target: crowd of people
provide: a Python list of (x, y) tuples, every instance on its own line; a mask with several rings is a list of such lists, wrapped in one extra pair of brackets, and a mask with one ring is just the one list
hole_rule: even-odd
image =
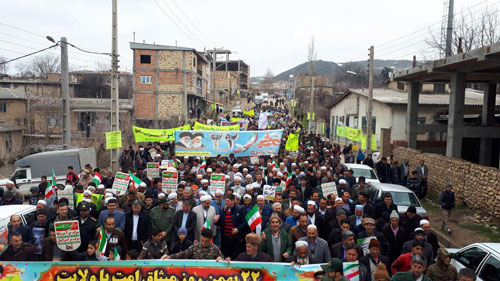
[[(44, 197), (51, 184), (45, 179), (41, 185), (33, 189), (30, 204), (36, 205), (36, 214), (27, 225), (22, 225), (19, 215), (10, 217), (8, 247), (0, 256), (1, 261), (88, 261), (115, 260), (117, 252), (121, 260), (148, 259), (207, 259), (222, 262), (240, 261), (255, 262), (285, 262), (295, 266), (311, 264), (322, 264), (323, 280), (345, 280), (342, 271), (342, 262), (359, 262), (360, 281), (406, 280), (461, 281), (475, 281), (474, 273), (466, 270), (459, 272), (450, 263), (450, 254), (440, 246), (429, 220), (418, 215), (413, 205), (400, 214), (390, 192), (383, 194), (382, 200), (373, 204), (364, 177), (356, 179), (343, 163), (353, 152), (316, 135), (305, 133), (302, 125), (290, 118), (285, 107), (279, 108), (265, 108), (277, 116), (274, 128), (283, 128), (284, 132), (279, 155), (259, 156), (257, 161), (248, 157), (236, 157), (232, 154), (205, 159), (194, 157), (176, 158), (173, 143), (151, 143), (124, 151), (120, 160), (122, 172), (131, 172), (143, 182), (137, 187), (131, 182), (125, 194), (117, 195), (112, 188), (114, 180), (113, 173), (89, 165), (78, 175), (69, 166), (66, 184), (60, 189), (71, 188), (75, 191), (75, 204), (70, 207), (68, 198)], [(56, 246), (54, 221), (78, 220), (80, 228), (81, 244), (76, 251), (63, 251)], [(146, 162), (158, 162), (169, 158), (180, 174), (176, 191), (164, 192), (161, 179), (147, 177)], [(300, 130), (299, 152), (289, 152), (284, 149), (288, 133)], [(226, 174), (225, 191), (211, 189), (210, 182), (211, 174)], [(256, 205), (262, 221), (253, 231), (244, 217)], [(4, 197), (18, 204), (23, 202), (14, 185), (9, 184)], [(266, 200), (263, 192), (265, 185), (281, 187), (272, 200)], [(324, 195), (321, 184), (335, 182), (337, 194)], [(390, 183), (388, 166), (375, 169), (383, 181)], [(33, 235), (33, 228), (43, 229), (43, 236), (39, 245)], [(99, 207), (91, 200), (94, 194), (100, 194), (104, 198)], [(106, 247), (99, 252), (100, 232), (105, 234)], [(97, 173), (102, 173), (102, 182), (96, 185), (92, 180)], [(249, 129), (255, 129), (255, 119), (249, 119)], [(403, 167), (403, 175), (413, 174)]]

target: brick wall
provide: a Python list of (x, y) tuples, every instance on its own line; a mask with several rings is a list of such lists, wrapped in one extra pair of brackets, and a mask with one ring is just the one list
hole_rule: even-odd
[(135, 114), (136, 118), (143, 119), (155, 118), (155, 95), (153, 94), (136, 93), (135, 98)]
[(465, 203), (468, 207), (486, 214), (491, 217), (500, 218), (500, 170), (492, 167), (487, 167), (460, 159), (452, 158), (437, 154), (428, 153), (424, 153), (418, 150), (397, 146), (393, 148), (394, 157), (401, 163), (405, 159), (409, 159), (412, 170), (418, 165), (420, 160), (424, 160), (429, 169), (429, 175), (428, 180), (429, 186), (429, 190), (435, 193), (441, 192), (447, 183), (451, 183), (456, 196), (457, 202)]
[[(140, 91), (154, 91), (155, 89), (156, 82), (155, 71), (139, 70), (135, 71), (135, 90)], [(149, 84), (145, 84), (141, 83), (141, 76), (151, 76), (151, 83)]]
[[(135, 68), (141, 69), (154, 69), (156, 66), (156, 54), (155, 56), (156, 51), (154, 50), (135, 50), (134, 52), (134, 56)], [(141, 55), (147, 55), (151, 56), (150, 64), (141, 64), (141, 59), (140, 61)]]
[(158, 97), (158, 117), (162, 119), (164, 119), (176, 116), (180, 116), (182, 111), (182, 95), (168, 94), (159, 94)]
[(0, 100), (0, 104), (6, 103), (6, 112), (0, 112), (0, 121), (5, 122), (5, 124), (15, 125), (20, 126), (25, 126), (23, 119), (27, 117), (26, 110), (26, 100)]
[(182, 81), (183, 75), (182, 71), (178, 71), (180, 72), (159, 72), (159, 77), (158, 90), (164, 92), (182, 92), (182, 88), (183, 84)]

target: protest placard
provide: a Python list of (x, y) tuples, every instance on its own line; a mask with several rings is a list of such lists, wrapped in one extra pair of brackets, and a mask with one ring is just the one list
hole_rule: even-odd
[(171, 168), (162, 172), (162, 188), (163, 192), (168, 193), (169, 189), (171, 191), (176, 191), (177, 187), (178, 179), (178, 173), (176, 169)]
[(343, 262), (343, 274), (345, 278), (349, 281), (359, 281), (359, 264), (356, 260), (356, 262)]
[(155, 177), (156, 178), (159, 177), (159, 173), (160, 169), (159, 166), (160, 166), (158, 162), (148, 162), (147, 165), (147, 176), (149, 180), (153, 181)]
[(117, 172), (115, 176), (114, 183), (113, 181), (112, 189), (115, 193), (117, 195), (125, 194), (127, 192), (128, 186), (130, 179), (130, 175), (125, 173), (119, 172)]
[(225, 191), (225, 179), (226, 175), (224, 174), (213, 174), (211, 175), (210, 184), (210, 188), (212, 191), (214, 195), (216, 191), (219, 190), (223, 192)]
[(274, 200), (276, 193), (276, 186), (264, 185), (263, 189), (263, 193), (265, 200)]
[(56, 243), (59, 249), (66, 251), (74, 251), (80, 246), (81, 242), (80, 231), (79, 224), (77, 220), (73, 220), (71, 221), (55, 221), (54, 224), (56, 239)]
[(371, 239), (378, 239), (374, 236), (370, 236), (372, 237), (361, 238), (357, 239), (357, 245), (358, 245), (362, 248), (364, 255), (368, 255), (370, 254), (369, 247), (369, 243)]
[(107, 132), (105, 133), (106, 143), (106, 149), (112, 149), (121, 148), (122, 146), (122, 136), (121, 131), (117, 130), (119, 131), (113, 131)]
[(58, 200), (65, 198), (68, 200), (68, 205), (70, 209), (74, 209), (75, 204), (74, 203), (74, 199), (73, 190), (74, 189), (69, 187), (62, 190), (59, 190), (57, 193)]
[(327, 183), (322, 183), (321, 185), (323, 196), (326, 198), (329, 194), (333, 194), (335, 198), (338, 197), (337, 190), (335, 182), (329, 182)]

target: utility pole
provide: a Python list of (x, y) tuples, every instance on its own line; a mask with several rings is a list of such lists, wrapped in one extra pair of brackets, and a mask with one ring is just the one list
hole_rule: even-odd
[(448, 18), (447, 27), (446, 42), (445, 53), (445, 57), (448, 57), (452, 55), (452, 36), (453, 28), (454, 8), (454, 0), (449, 0), (448, 11)]
[[(313, 120), (314, 102), (314, 85), (315, 79), (313, 71), (311, 74), (311, 80), (310, 99), (310, 107), (309, 122), (308, 129), (309, 127), (309, 132), (311, 132), (312, 126), (314, 121)], [(314, 132), (313, 132), (314, 134), (316, 133)]]
[(372, 124), (372, 120), (373, 98), (373, 85), (374, 57), (374, 48), (372, 45), (369, 49), (369, 82), (368, 101), (368, 105), (366, 117), (366, 148), (367, 154), (371, 153), (371, 146)]
[(68, 149), (71, 145), (70, 117), (70, 106), (69, 85), (68, 62), (68, 46), (66, 37), (61, 37), (61, 92), (63, 104), (62, 113), (63, 111), (63, 149)]
[[(112, 61), (111, 84), (111, 131), (115, 131), (120, 130), (119, 121), (119, 90), (118, 83), (119, 79), (118, 66), (118, 53), (117, 12), (117, 0), (112, 0)], [(111, 168), (114, 173), (118, 170), (119, 149), (111, 149)]]

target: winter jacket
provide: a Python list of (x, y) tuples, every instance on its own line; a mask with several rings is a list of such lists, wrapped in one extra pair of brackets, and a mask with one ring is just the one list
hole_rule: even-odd
[(450, 256), (448, 252), (443, 248), (439, 248), (437, 255), (437, 262), (429, 267), (427, 270), (427, 275), (431, 280), (440, 281), (454, 281), (458, 280), (457, 270), (452, 264), (446, 265), (444, 262), (445, 258)]
[[(285, 252), (289, 254), (291, 257), (294, 246), (295, 245), (292, 245), (289, 235), (287, 232), (280, 228), (280, 243), (281, 245), (280, 250), (280, 254), (281, 258), (282, 256)], [(260, 246), (260, 250), (265, 253), (272, 257), (274, 256), (273, 253), (273, 247), (272, 240), (273, 240), (272, 236), (272, 232), (270, 228), (266, 228), (264, 231), (265, 235), (266, 235), (266, 239), (262, 241), (262, 243)], [(280, 262), (285, 261), (283, 257)]]
[(454, 192), (442, 191), (439, 195), (438, 201), (442, 209), (447, 210), (452, 210), (455, 206), (456, 205), (455, 194)]

